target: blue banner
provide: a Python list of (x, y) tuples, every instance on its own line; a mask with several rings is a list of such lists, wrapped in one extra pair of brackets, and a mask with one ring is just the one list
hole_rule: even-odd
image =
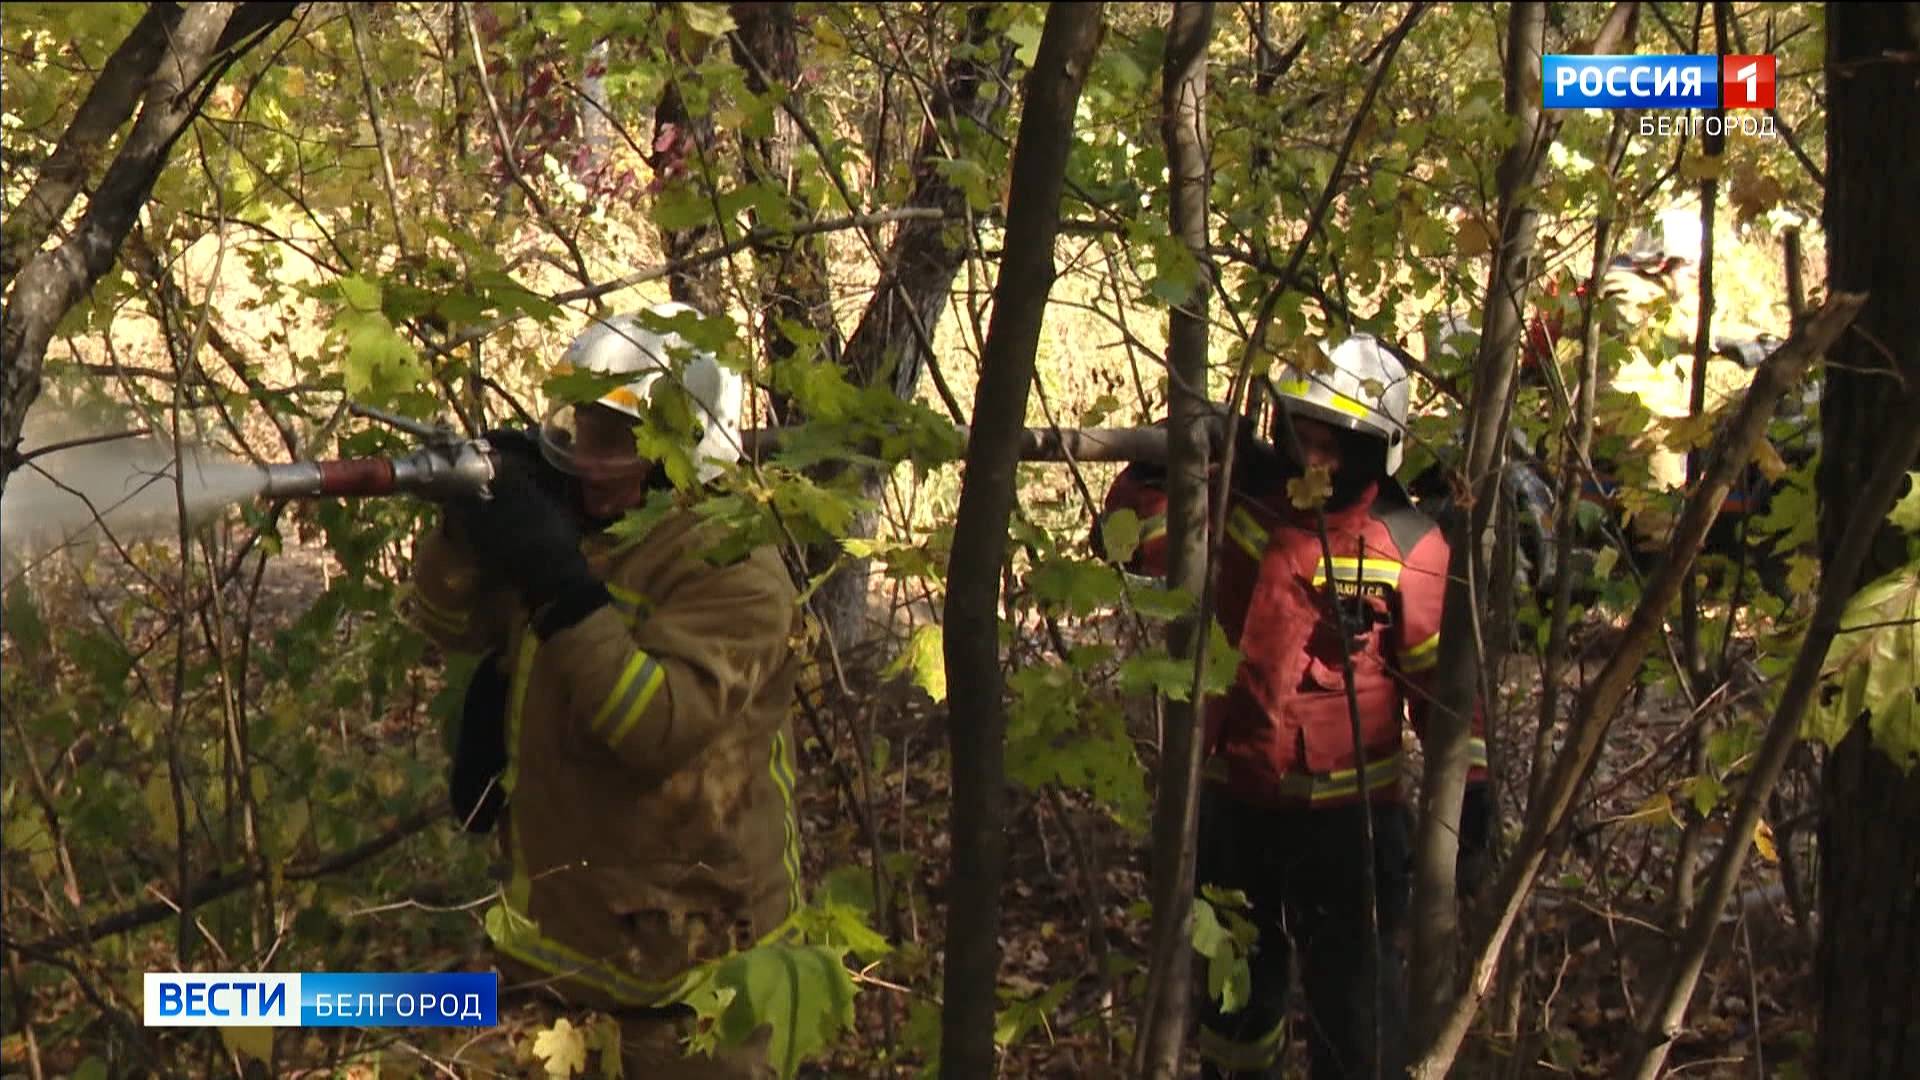
[(1543, 57), (1542, 76), (1543, 107), (1554, 109), (1616, 108), (1649, 109), (1708, 109), (1720, 106), (1720, 63), (1716, 56), (1684, 55), (1607, 55), (1597, 56), (1550, 54)]
[(494, 1026), (497, 1022), (497, 977), (496, 973), (302, 973), (299, 984), (302, 1027), (367, 1027)]
[(498, 976), (494, 973), (149, 973), (144, 974), (143, 1020), (147, 1026), (204, 1027), (210, 1026), (343, 1027), (491, 1027), (497, 1024)]

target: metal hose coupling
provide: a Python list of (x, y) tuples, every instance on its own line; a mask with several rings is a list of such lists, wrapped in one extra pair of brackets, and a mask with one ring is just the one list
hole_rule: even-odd
[(483, 438), (442, 443), (422, 447), (402, 456), (295, 462), (261, 467), (266, 475), (262, 495), (272, 498), (353, 497), (409, 495), (440, 501), (474, 495), (491, 498), (490, 484), (496, 472), (492, 448)]

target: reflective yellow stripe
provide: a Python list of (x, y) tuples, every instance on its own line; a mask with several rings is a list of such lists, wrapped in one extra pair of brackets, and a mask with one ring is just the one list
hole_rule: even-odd
[[(635, 648), (625, 666), (620, 677), (589, 725), (590, 731), (605, 738), (607, 742), (617, 745), (637, 720), (639, 714), (651, 700), (665, 674), (658, 664), (644, 651)], [(617, 717), (620, 722), (609, 735), (602, 730)]]
[(622, 1004), (641, 1006), (661, 1006), (675, 1003), (686, 995), (693, 972), (689, 971), (667, 981), (653, 982), (632, 977), (603, 963), (597, 962), (542, 934), (536, 922), (522, 914), (510, 902), (493, 905), (486, 915), (486, 931), (497, 947), (517, 960), (562, 979), (576, 980), (597, 989)]
[(801, 885), (802, 871), (796, 813), (794, 803), (794, 772), (784, 731), (776, 731), (773, 737), (769, 773), (781, 797), (783, 825), (785, 836), (783, 862), (788, 878), (789, 912), (798, 911), (803, 905)]
[(1255, 1071), (1270, 1067), (1277, 1056), (1285, 1024), (1284, 1018), (1268, 1032), (1256, 1039), (1244, 1042), (1236, 1041), (1205, 1025), (1201, 1027), (1199, 1046), (1201, 1057), (1229, 1071)]
[(1243, 508), (1236, 508), (1228, 518), (1227, 529), (1230, 536), (1242, 550), (1257, 561), (1263, 557), (1269, 538), (1269, 533)]
[(509, 795), (514, 789), (517, 780), (520, 738), (525, 704), (534, 664), (540, 642), (530, 627), (523, 633), (510, 682), (507, 743), (509, 752), (507, 766), (502, 778), (503, 787)]
[(1470, 765), (1484, 768), (1488, 766), (1488, 752), (1486, 743), (1484, 739), (1476, 736), (1471, 738), (1469, 743)]
[(1402, 656), (1402, 667), (1405, 672), (1412, 673), (1426, 670), (1434, 665), (1438, 658), (1437, 651), (1441, 635), (1437, 632), (1425, 640), (1407, 649)]
[[(1324, 401), (1315, 400), (1313, 404), (1319, 404), (1356, 417), (1366, 417), (1373, 413), (1371, 409), (1357, 401), (1333, 391), (1328, 387), (1320, 386), (1328, 395), (1330, 400)], [(1301, 379), (1281, 380), (1277, 385), (1278, 392), (1284, 396), (1294, 396), (1311, 400), (1310, 393), (1314, 387), (1307, 380)]]
[[(1403, 564), (1387, 559), (1369, 559), (1350, 557), (1335, 557), (1331, 559), (1336, 580), (1377, 582), (1397, 587)], [(1326, 559), (1318, 559), (1315, 563), (1315, 573), (1313, 584), (1317, 586), (1325, 583)]]
[[(523, 633), (510, 683), (507, 738), (508, 760), (501, 779), (503, 792), (510, 797), (516, 787), (520, 758), (525, 704), (533, 666), (540, 645), (537, 637), (529, 627)], [(530, 882), (522, 838), (522, 830), (516, 825), (514, 814), (507, 814), (507, 839), (512, 865), (512, 875), (509, 881), (506, 898), (508, 904), (524, 911), (529, 904)]]
[(626, 617), (630, 625), (635, 624), (651, 612), (651, 603), (643, 594), (609, 582), (606, 587), (614, 602), (614, 606)]
[[(1336, 771), (1323, 777), (1311, 777), (1311, 788), (1308, 796), (1314, 803), (1359, 795), (1358, 768)], [(1367, 792), (1372, 793), (1399, 783), (1402, 769), (1402, 756), (1398, 752), (1376, 761), (1367, 762)]]

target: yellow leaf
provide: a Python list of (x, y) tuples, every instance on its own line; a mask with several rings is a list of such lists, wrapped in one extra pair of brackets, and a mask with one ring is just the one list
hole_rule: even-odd
[(1618, 560), (1618, 550), (1610, 545), (1603, 548), (1596, 554), (1593, 569), (1594, 579), (1603, 580), (1609, 577)]
[(544, 1061), (547, 1076), (562, 1080), (578, 1072), (584, 1072), (586, 1067), (587, 1045), (584, 1034), (565, 1018), (561, 1018), (549, 1029), (538, 1033), (533, 1044), (533, 1054)]
[(1760, 171), (1750, 163), (1742, 163), (1734, 171), (1729, 190), (1729, 200), (1737, 209), (1738, 218), (1744, 222), (1756, 217), (1779, 204), (1786, 194), (1784, 187), (1777, 179)]
[(304, 69), (297, 67), (289, 67), (285, 70), (284, 81), (284, 88), (287, 95), (293, 98), (300, 98), (306, 93), (307, 79)]
[(269, 1027), (245, 1026), (241, 1027), (220, 1027), (221, 1039), (229, 1051), (250, 1057), (264, 1064), (271, 1064), (275, 1028)]
[(1463, 219), (1456, 228), (1453, 249), (1461, 257), (1473, 257), (1485, 254), (1492, 249), (1492, 235), (1484, 223), (1477, 218), (1469, 216)]
[(1321, 506), (1333, 492), (1329, 470), (1324, 467), (1316, 466), (1308, 469), (1304, 476), (1289, 479), (1287, 487), (1290, 502), (1297, 509), (1306, 510)]
[(1788, 471), (1788, 467), (1770, 440), (1762, 439), (1757, 445), (1754, 456), (1754, 460), (1768, 481), (1777, 481)]
[(1789, 559), (1789, 569), (1787, 583), (1790, 595), (1805, 595), (1811, 592), (1819, 575), (1819, 566), (1817, 560), (1804, 555), (1795, 555)]
[(1679, 821), (1674, 812), (1670, 795), (1664, 791), (1646, 800), (1632, 813), (1612, 820), (1622, 824), (1635, 825), (1654, 825), (1667, 821), (1678, 827)]
[(1779, 863), (1779, 857), (1772, 830), (1763, 818), (1756, 823), (1753, 840), (1756, 849), (1762, 859), (1769, 863)]
[(847, 42), (843, 34), (830, 22), (823, 18), (814, 20), (810, 26), (817, 41), (826, 46), (843, 50), (847, 47)]

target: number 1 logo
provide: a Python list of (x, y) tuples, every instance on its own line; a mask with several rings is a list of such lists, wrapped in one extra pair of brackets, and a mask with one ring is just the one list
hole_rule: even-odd
[(1775, 59), (1772, 55), (1728, 55), (1723, 58), (1721, 74), (1722, 107), (1726, 109), (1771, 109), (1776, 106)]

